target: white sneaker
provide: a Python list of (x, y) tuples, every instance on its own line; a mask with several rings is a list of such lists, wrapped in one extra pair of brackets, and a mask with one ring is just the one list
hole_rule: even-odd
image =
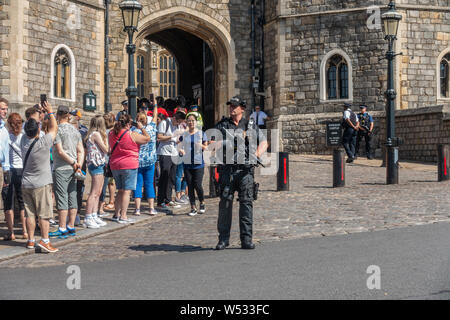
[(96, 229), (100, 228), (100, 227), (96, 222), (93, 217), (88, 217), (90, 218), (85, 218), (83, 226), (86, 228), (92, 229)]
[(169, 207), (174, 208), (181, 208), (181, 205), (178, 204), (173, 201), (170, 201), (168, 205)]
[(150, 209), (149, 214), (149, 215), (154, 216), (155, 216), (159, 213), (154, 209)]
[(98, 224), (96, 225), (99, 225), (99, 227), (102, 227), (107, 225), (107, 223), (103, 221), (100, 217), (97, 216), (97, 214), (94, 214), (93, 217), (94, 221)]
[(141, 215), (140, 210), (141, 209), (136, 209), (134, 215), (136, 216), (140, 216)]

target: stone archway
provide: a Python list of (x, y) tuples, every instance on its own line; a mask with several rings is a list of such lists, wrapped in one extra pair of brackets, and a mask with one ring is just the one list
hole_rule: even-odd
[(156, 33), (169, 29), (179, 29), (192, 34), (201, 39), (207, 43), (213, 54), (216, 67), (214, 80), (215, 94), (215, 119), (219, 121), (222, 116), (227, 114), (226, 101), (235, 94), (236, 68), (234, 47), (234, 43), (226, 27), (225, 21), (221, 22), (205, 14), (186, 7), (179, 6), (144, 14), (149, 10), (144, 10), (138, 27), (139, 31), (135, 38), (135, 43), (138, 45), (148, 37)]

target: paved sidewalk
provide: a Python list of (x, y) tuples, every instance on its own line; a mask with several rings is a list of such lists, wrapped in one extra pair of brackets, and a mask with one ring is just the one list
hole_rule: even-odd
[[(290, 155), (290, 192), (276, 192), (276, 176), (258, 176), (257, 180), (261, 185), (261, 193), (258, 201), (254, 205), (254, 241), (261, 242), (316, 237), (374, 231), (450, 221), (450, 201), (448, 194), (450, 187), (448, 182), (437, 183), (437, 165), (403, 162), (400, 171), (400, 185), (385, 185), (386, 169), (380, 167), (381, 161), (360, 159), (346, 168), (347, 183), (345, 188), (332, 189), (332, 162), (330, 156), (318, 156)], [(0, 263), (0, 267), (34, 267), (53, 265), (70, 264), (85, 261), (103, 261), (159, 254), (174, 251), (186, 252), (214, 247), (217, 241), (217, 234), (216, 230), (218, 199), (207, 199), (207, 214), (194, 217), (187, 216), (187, 206), (173, 216), (160, 216), (112, 233), (104, 234), (64, 246), (59, 253), (52, 255), (31, 255)], [(238, 215), (238, 203), (235, 203), (231, 241), (233, 246), (239, 246)]]

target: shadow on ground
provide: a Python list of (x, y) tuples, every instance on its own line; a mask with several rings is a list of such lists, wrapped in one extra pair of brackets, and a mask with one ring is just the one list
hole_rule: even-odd
[(212, 250), (212, 248), (205, 248), (198, 246), (183, 245), (161, 244), (157, 244), (153, 245), (143, 245), (133, 246), (129, 247), (129, 249), (139, 251), (144, 251), (145, 253), (150, 252), (156, 252), (160, 251), (171, 252), (192, 252), (201, 251)]

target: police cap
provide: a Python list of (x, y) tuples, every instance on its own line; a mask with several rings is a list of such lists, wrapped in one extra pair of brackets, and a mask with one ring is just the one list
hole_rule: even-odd
[(236, 96), (232, 98), (227, 103), (227, 105), (238, 106), (242, 106), (240, 107), (246, 108), (246, 102), (242, 100), (239, 96)]

